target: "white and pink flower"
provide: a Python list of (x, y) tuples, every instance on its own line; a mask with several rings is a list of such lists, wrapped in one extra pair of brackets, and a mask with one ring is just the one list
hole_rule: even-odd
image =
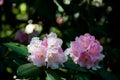
[(63, 65), (63, 63), (67, 61), (67, 57), (65, 53), (64, 55), (62, 48), (61, 48), (63, 41), (59, 38), (56, 37), (58, 36), (54, 33), (52, 31), (49, 35), (45, 35), (47, 36), (42, 40), (38, 40), (40, 39), (37, 37), (32, 38), (32, 39), (29, 45), (28, 46), (28, 52), (32, 54), (28, 56), (28, 60), (32, 62), (34, 62), (32, 63), (40, 67), (42, 66), (46, 66), (52, 68), (52, 69), (56, 69), (59, 68), (59, 65)]
[(95, 39), (95, 37), (90, 35), (91, 34), (86, 33), (86, 34), (79, 36), (81, 37), (76, 37), (75, 41), (71, 42), (70, 47), (71, 48), (68, 48), (65, 52), (65, 54), (70, 54), (70, 56), (76, 64), (78, 64), (82, 67), (86, 67), (88, 69), (92, 68), (92, 69), (96, 70), (96, 69), (101, 67), (97, 64), (102, 60), (103, 60), (104, 56), (101, 52), (102, 52), (103, 48), (100, 44), (98, 40)]

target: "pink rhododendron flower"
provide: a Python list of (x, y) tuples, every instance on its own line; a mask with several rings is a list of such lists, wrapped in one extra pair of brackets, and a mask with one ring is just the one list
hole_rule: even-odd
[(57, 38), (57, 35), (56, 34), (51, 32), (48, 36), (47, 34), (46, 36), (43, 40), (39, 40), (39, 38), (37, 37), (32, 38), (32, 39), (29, 45), (28, 46), (28, 52), (32, 54), (28, 56), (28, 60), (30, 60), (34, 64), (40, 67), (42, 66), (46, 66), (52, 68), (52, 69), (56, 69), (59, 68), (59, 65), (63, 65), (63, 63), (67, 61), (67, 57), (65, 53), (64, 55), (62, 48), (61, 48), (63, 41), (61, 39)]
[(3, 5), (4, 1), (5, 0), (0, 0), (0, 6)]
[(75, 63), (80, 65), (82, 67), (86, 67), (88, 69), (92, 68), (92, 69), (96, 70), (96, 69), (101, 67), (97, 64), (102, 60), (103, 60), (104, 56), (105, 55), (101, 54), (101, 53), (103, 49), (103, 48), (100, 44), (98, 40), (95, 39), (95, 37), (90, 35), (91, 34), (86, 33), (86, 34), (79, 36), (81, 37), (76, 37), (75, 41), (71, 42), (70, 47), (71, 48), (69, 48), (64, 52), (67, 54), (69, 53), (71, 58), (72, 58)]

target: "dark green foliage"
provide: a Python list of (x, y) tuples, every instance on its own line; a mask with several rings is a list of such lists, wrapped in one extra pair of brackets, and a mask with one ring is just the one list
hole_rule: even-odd
[(11, 49), (20, 55), (25, 56), (23, 57), (27, 57), (28, 56), (28, 52), (26, 46), (19, 44), (15, 43), (17, 44), (13, 43), (4, 43), (4, 45)]
[(24, 64), (18, 67), (17, 72), (18, 76), (22, 77), (23, 78), (36, 78), (40, 72), (39, 68), (36, 66), (30, 63), (26, 63), (28, 64)]

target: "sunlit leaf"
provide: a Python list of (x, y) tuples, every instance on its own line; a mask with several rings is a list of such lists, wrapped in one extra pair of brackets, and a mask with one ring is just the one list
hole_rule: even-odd
[(59, 74), (62, 74), (54, 70), (52, 71), (53, 70), (46, 72), (47, 75), (46, 80), (61, 80), (61, 77), (63, 77)]
[(62, 37), (62, 33), (59, 29), (55, 27), (51, 27), (50, 30), (50, 31), (55, 33), (60, 37)]
[(27, 4), (25, 3), (21, 3), (19, 7), (22, 14), (23, 13), (27, 10)]
[(55, 77), (49, 73), (46, 72), (47, 75), (46, 80), (58, 80), (56, 79), (55, 78)]
[(16, 17), (17, 20), (27, 20), (28, 18), (28, 14), (24, 13), (26, 14), (17, 14)]
[(6, 70), (7, 72), (12, 73), (13, 72), (11, 68), (9, 67), (7, 67)]
[(20, 11), (16, 8), (13, 8), (12, 10), (12, 14), (13, 12), (16, 16), (19, 12)]

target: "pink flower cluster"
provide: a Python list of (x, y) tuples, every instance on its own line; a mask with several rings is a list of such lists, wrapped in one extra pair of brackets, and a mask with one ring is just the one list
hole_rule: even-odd
[(98, 40), (95, 39), (95, 37), (90, 35), (91, 34), (86, 33), (86, 34), (79, 36), (81, 37), (76, 37), (75, 41), (71, 42), (70, 47), (71, 48), (68, 48), (65, 52), (66, 54), (70, 54), (70, 56), (75, 63), (80, 65), (82, 67), (86, 67), (88, 69), (93, 68), (91, 69), (95, 70), (99, 68), (101, 67), (97, 64), (102, 60), (103, 60), (104, 56), (102, 53), (101, 55), (101, 53), (103, 49), (103, 48), (100, 44)]
[(0, 0), (0, 6), (3, 5), (4, 1), (5, 0)]
[(64, 55), (62, 48), (61, 48), (63, 41), (60, 39), (56, 37), (58, 36), (54, 33), (52, 31), (49, 35), (45, 35), (47, 36), (42, 40), (41, 39), (40, 41), (38, 37), (33, 37), (30, 43), (27, 48), (28, 48), (28, 52), (32, 54), (28, 56), (28, 60), (32, 62), (34, 63), (32, 64), (39, 66), (37, 67), (45, 66), (49, 67), (53, 69), (55, 69), (59, 68), (59, 65), (63, 65), (63, 63), (67, 61), (67, 57), (65, 53)]
[(37, 67), (45, 66), (49, 67), (53, 69), (55, 69), (59, 68), (59, 65), (63, 65), (63, 63), (67, 61), (67, 55), (69, 54), (72, 59), (75, 63), (75, 64), (79, 64), (82, 67), (84, 67), (88, 69), (93, 68), (91, 69), (96, 70), (101, 67), (98, 65), (101, 60), (103, 60), (104, 56), (101, 52), (103, 51), (103, 47), (100, 45), (99, 41), (94, 38), (96, 37), (89, 35), (91, 34), (86, 33), (86, 34), (79, 36), (81, 37), (76, 37), (75, 41), (72, 41), (70, 45), (70, 48), (66, 49), (64, 53), (61, 47), (63, 42), (60, 38), (57, 38), (57, 35), (55, 33), (51, 32), (48, 36), (47, 34), (46, 37), (42, 40), (41, 40), (37, 37), (33, 37), (29, 45), (28, 46), (28, 52), (32, 54), (28, 56), (28, 60), (32, 62), (34, 63), (32, 64), (39, 66)]

